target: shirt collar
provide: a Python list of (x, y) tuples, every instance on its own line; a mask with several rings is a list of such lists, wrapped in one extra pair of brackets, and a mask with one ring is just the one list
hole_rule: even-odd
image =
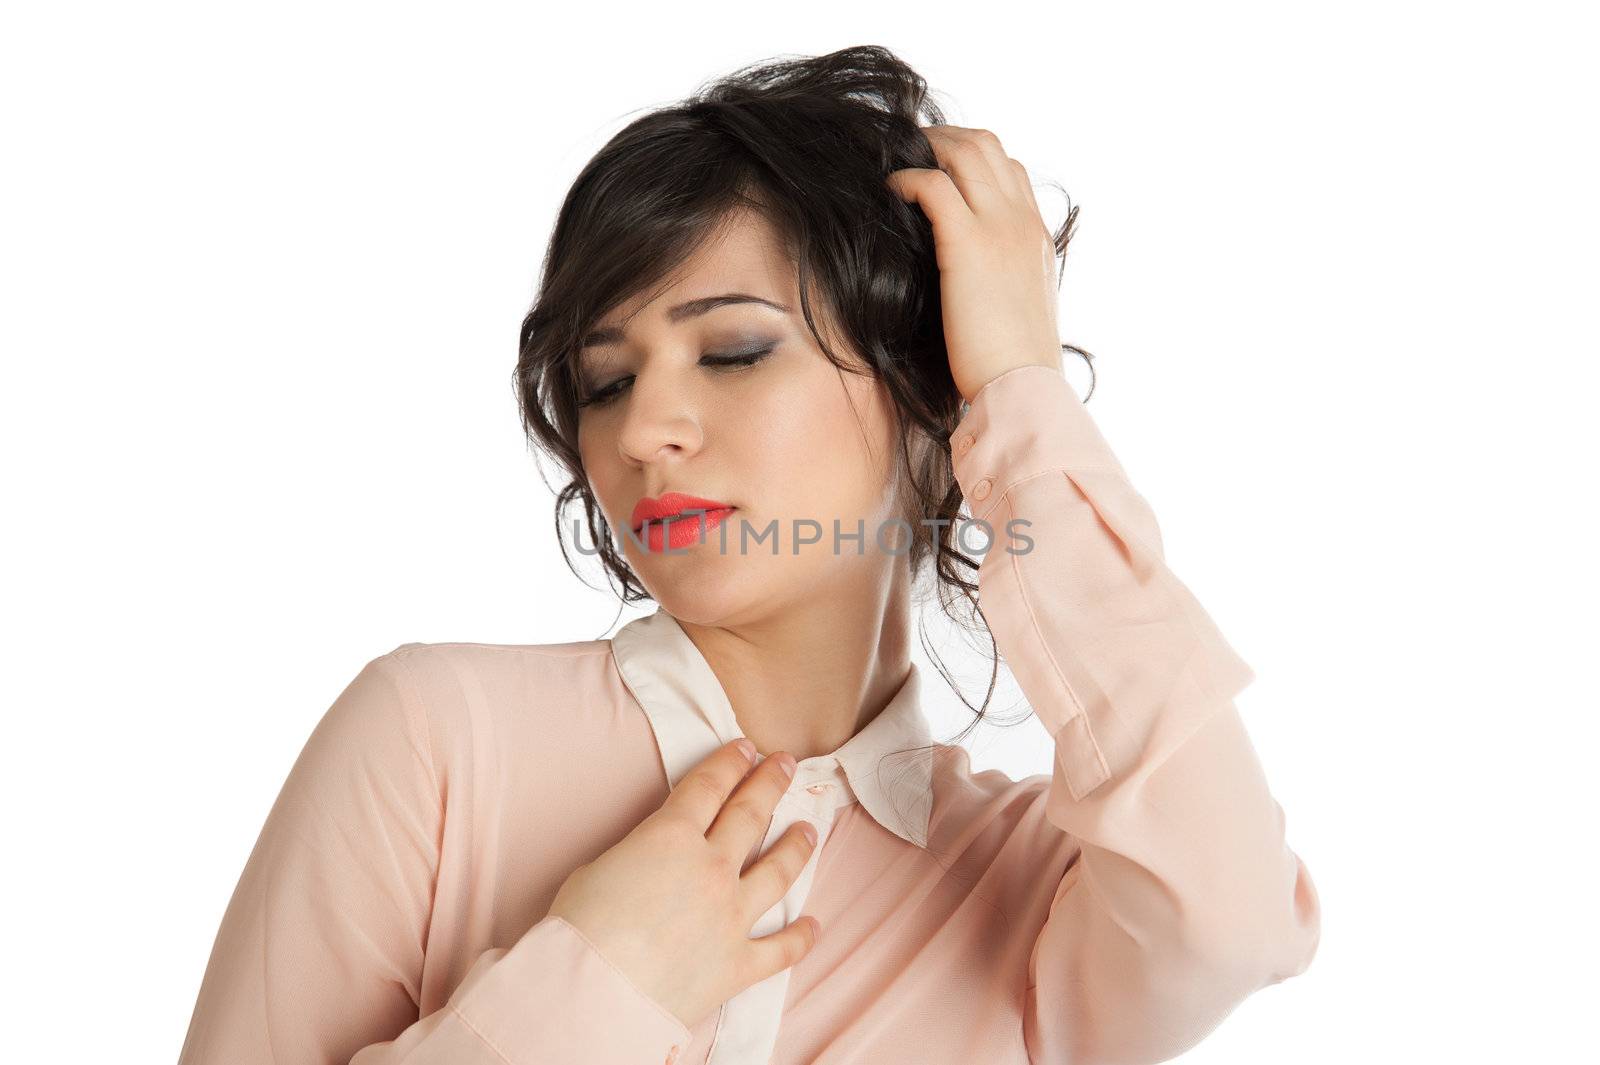
[[(728, 698), (710, 665), (674, 617), (659, 608), (653, 613), (627, 623), (610, 639), (612, 654), (623, 681), (645, 711), (657, 739), (670, 787), (720, 745), (744, 736)], [(837, 806), (856, 798), (881, 826), (918, 847), (925, 847), (931, 814), (932, 738), (920, 705), (920, 675), (914, 662), (906, 680), (887, 705), (870, 723), (834, 752), (800, 760), (790, 791), (826, 795), (825, 784), (836, 784)]]

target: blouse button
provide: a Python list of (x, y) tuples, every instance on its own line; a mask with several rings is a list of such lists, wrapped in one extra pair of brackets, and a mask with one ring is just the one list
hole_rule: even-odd
[(669, 1051), (664, 1063), (664, 1065), (672, 1065), (677, 1060), (681, 1046), (674, 1045)]
[(958, 442), (957, 448), (958, 454), (965, 454), (970, 450), (974, 443), (974, 436), (970, 433), (963, 436)]
[(992, 484), (991, 478), (984, 478), (977, 482), (974, 488), (973, 495), (975, 499), (980, 501), (984, 499), (989, 495)]

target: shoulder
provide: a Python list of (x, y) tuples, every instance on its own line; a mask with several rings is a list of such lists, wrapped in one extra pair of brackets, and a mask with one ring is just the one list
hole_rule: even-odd
[(559, 643), (517, 644), (458, 641), (406, 642), (369, 662), (367, 668), (381, 670), (397, 688), (404, 702), (415, 708), (418, 727), (441, 758), (469, 756), (496, 745), (558, 744), (565, 732), (584, 733), (594, 716), (615, 705), (621, 687), (608, 640), (584, 640)]
[(1049, 775), (1035, 775), (1017, 779), (998, 769), (975, 770), (972, 766), (970, 752), (958, 744), (935, 744), (934, 777), (936, 791), (944, 796), (951, 806), (968, 815), (978, 809), (1020, 812), (1018, 808), (1028, 806), (1049, 783)]
[(610, 646), (608, 640), (585, 640), (561, 643), (519, 644), (455, 641), (402, 643), (376, 659), (423, 681), (435, 681), (468, 673), (480, 675), (560, 677), (563, 673), (578, 672), (609, 656)]
[[(1079, 841), (1050, 823), (1045, 813), (1053, 779), (1050, 774), (1036, 774), (1016, 779), (997, 769), (973, 770), (965, 747), (942, 747), (936, 761), (935, 811), (930, 835), (943, 852), (959, 856), (966, 870), (976, 870), (982, 896), (1014, 919), (1027, 919), (1034, 928), (1047, 915), (1050, 896), (1082, 848)], [(1051, 886), (1041, 897), (1041, 884)]]
[(456, 641), (404, 643), (368, 663), (368, 668), (377, 667), (396, 677), (429, 714), (448, 713), (450, 708), (469, 701), (482, 710), (491, 710), (509, 702), (521, 708), (604, 682), (611, 669), (610, 644), (604, 639), (541, 644), (510, 644)]
[(969, 751), (958, 745), (939, 744), (936, 748), (934, 767), (935, 822), (942, 822), (943, 832), (991, 833), (996, 842), (1018, 835), (1059, 842), (1060, 831), (1044, 824), (1044, 807), (1052, 779), (1049, 774), (1035, 774), (1017, 779), (998, 769), (973, 770)]

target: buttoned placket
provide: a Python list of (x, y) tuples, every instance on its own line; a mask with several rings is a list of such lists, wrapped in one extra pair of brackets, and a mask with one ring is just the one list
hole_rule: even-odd
[[(799, 821), (806, 821), (816, 829), (818, 840), (804, 866), (787, 893), (752, 928), (751, 935), (754, 939), (780, 931), (798, 919), (811, 890), (821, 854), (835, 824), (840, 810), (858, 800), (840, 763), (833, 755), (801, 759), (786, 791), (775, 806), (771, 821), (757, 853), (762, 855)], [(751, 1049), (723, 1036), (728, 1032), (745, 1033), (764, 1042), (758, 1017), (778, 1015), (789, 976), (787, 969), (722, 1004), (716, 1030), (707, 1059), (707, 1065), (734, 1065), (746, 1061)]]

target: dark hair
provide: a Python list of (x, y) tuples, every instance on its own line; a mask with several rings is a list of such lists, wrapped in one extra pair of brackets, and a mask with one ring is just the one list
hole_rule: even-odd
[[(582, 466), (577, 443), (579, 402), (584, 396), (576, 359), (583, 338), (608, 311), (669, 277), (742, 208), (769, 220), (797, 269), (803, 315), (824, 354), (844, 372), (872, 374), (887, 387), (901, 444), (897, 475), (909, 490), (907, 520), (916, 534), (908, 552), (915, 582), (932, 559), (941, 606), (956, 624), (979, 632), (975, 560), (960, 551), (954, 531), (963, 496), (954, 478), (948, 439), (964, 411), (951, 375), (942, 328), (939, 277), (931, 224), (918, 207), (901, 199), (884, 181), (891, 171), (907, 167), (937, 168), (937, 159), (920, 125), (946, 122), (921, 76), (883, 46), (856, 46), (817, 57), (793, 57), (755, 63), (714, 81), (676, 105), (651, 111), (614, 135), (580, 171), (560, 208), (545, 255), (539, 292), (522, 325), (514, 383), (526, 434), (570, 477), (556, 501), (557, 537), (570, 568), (562, 517), (571, 502), (581, 501), (592, 541), (624, 604), (651, 598), (617, 548)], [(922, 645), (975, 718), (956, 742), (982, 721), (995, 688), (999, 652), (984, 622), (993, 664), (983, 705), (975, 708), (953, 681), (923, 633)], [(824, 340), (811, 309), (813, 283), (827, 317), (859, 358), (839, 357)], [(1078, 211), (1073, 206), (1052, 239), (1061, 267)], [(1091, 363), (1089, 352), (1062, 344)]]

